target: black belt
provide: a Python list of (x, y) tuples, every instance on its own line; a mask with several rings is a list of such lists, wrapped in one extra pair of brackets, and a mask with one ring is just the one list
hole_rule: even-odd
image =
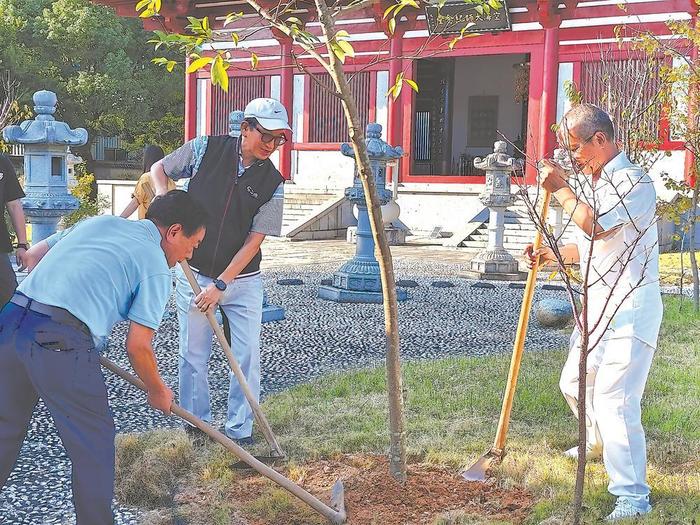
[(44, 304), (19, 293), (15, 293), (9, 301), (16, 305), (35, 312), (50, 317), (53, 321), (79, 329), (89, 335), (92, 335), (86, 324), (81, 321), (67, 310), (59, 307)]

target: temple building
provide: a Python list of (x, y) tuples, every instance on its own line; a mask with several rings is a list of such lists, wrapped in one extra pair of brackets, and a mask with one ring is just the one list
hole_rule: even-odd
[[(511, 156), (530, 159), (520, 180), (534, 181), (533, 160), (552, 155), (556, 143), (551, 127), (569, 106), (565, 88), (572, 81), (588, 101), (598, 101), (607, 88), (606, 77), (600, 73), (602, 56), (609, 72), (637, 66), (640, 59), (627, 42), (619, 43), (620, 29), (629, 36), (650, 31), (662, 39), (672, 38), (666, 22), (694, 18), (698, 7), (692, 0), (598, 0), (592, 1), (504, 0), (500, 9), (478, 19), (471, 29), (479, 35), (459, 40), (450, 51), (450, 23), (464, 20), (465, 2), (447, 2), (438, 15), (434, 6), (404, 10), (393, 35), (382, 16), (390, 1), (362, 2), (336, 24), (349, 33), (356, 57), (346, 59), (345, 68), (357, 99), (363, 126), (372, 121), (382, 124), (387, 143), (401, 146), (406, 153), (389, 175), (397, 181), (400, 222), (413, 232), (437, 232), (458, 237), (477, 229), (464, 227), (482, 220), (484, 205), (478, 200), (485, 174), (474, 168), (474, 158), (491, 153), (495, 139), (508, 141)], [(349, 213), (336, 213), (334, 223), (305, 230), (342, 200), (342, 190), (352, 184), (353, 163), (338, 152), (340, 143), (350, 140), (340, 101), (328, 89), (332, 81), (315, 60), (286, 37), (270, 30), (244, 0), (164, 0), (160, 18), (144, 21), (146, 28), (184, 31), (188, 16), (208, 17), (219, 38), (215, 48), (229, 50), (233, 57), (228, 93), (210, 84), (208, 71), (201, 70), (186, 76), (185, 139), (198, 135), (227, 133), (229, 112), (243, 108), (250, 99), (263, 96), (277, 98), (289, 109), (293, 130), (292, 140), (280, 148), (273, 158), (288, 181), (288, 199), (302, 210), (287, 226), (287, 235), (299, 238), (321, 238), (342, 234)], [(685, 176), (689, 162), (683, 145), (658, 110), (649, 125), (666, 154), (652, 169), (660, 193), (665, 192), (659, 174), (664, 171), (679, 179)], [(294, 16), (304, 21), (308, 30), (321, 34), (313, 3), (297, 3)], [(406, 84), (395, 102), (386, 95), (399, 71), (419, 85), (417, 93)], [(125, 16), (136, 16), (133, 0), (98, 0)], [(223, 28), (224, 17), (231, 12), (243, 12), (243, 17)], [(251, 71), (250, 50), (258, 56), (258, 67)], [(652, 81), (643, 94), (651, 101), (655, 93)], [(279, 4), (266, 0), (259, 3), (272, 10)], [(239, 34), (238, 47), (229, 33)]]

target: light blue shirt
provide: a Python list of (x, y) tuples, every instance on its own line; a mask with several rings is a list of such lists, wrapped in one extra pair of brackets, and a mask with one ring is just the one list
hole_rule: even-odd
[(112, 216), (99, 216), (82, 221), (72, 228), (48, 237), (47, 242), (51, 248), (36, 267), (18, 287), (18, 291), (39, 302), (66, 309), (89, 327), (98, 349), (104, 346), (114, 324), (123, 320), (130, 320), (154, 330), (159, 327), (172, 287), (171, 272), (160, 244), (162, 235), (151, 220), (132, 221)]

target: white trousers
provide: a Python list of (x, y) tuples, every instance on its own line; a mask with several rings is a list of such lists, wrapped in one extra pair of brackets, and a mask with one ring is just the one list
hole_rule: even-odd
[[(641, 503), (647, 501), (649, 490), (646, 480), (646, 449), (645, 436), (641, 421), (641, 400), (655, 349), (637, 338), (604, 339), (589, 355), (587, 360), (586, 415), (587, 438), (589, 446), (603, 446), (603, 461), (610, 480), (608, 488), (609, 492), (618, 497), (624, 496)], [(576, 330), (571, 339), (570, 351), (560, 377), (560, 388), (573, 412), (577, 414), (578, 384), (578, 364), (580, 352), (580, 336)]]
[[(179, 401), (182, 407), (207, 422), (212, 422), (208, 376), (213, 331), (205, 315), (199, 311), (194, 302), (194, 295), (184, 274), (178, 265), (176, 270), (177, 280), (176, 291), (178, 316), (180, 328), (179, 337), (180, 348), (179, 357)], [(259, 401), (260, 387), (260, 340), (263, 294), (262, 279), (259, 275), (237, 279), (230, 283), (219, 301), (230, 323), (233, 353), (255, 398)], [(224, 430), (229, 437), (238, 439), (250, 436), (253, 428), (253, 412), (233, 373), (229, 371), (229, 384), (227, 418)], [(194, 273), (202, 290), (212, 282), (211, 278)]]

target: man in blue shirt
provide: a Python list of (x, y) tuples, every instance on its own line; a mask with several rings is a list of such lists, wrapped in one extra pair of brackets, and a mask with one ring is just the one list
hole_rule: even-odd
[(171, 292), (171, 268), (178, 262), (189, 258), (204, 237), (207, 212), (185, 192), (174, 190), (154, 200), (144, 220), (133, 221), (111, 216), (94, 217), (35, 245), (26, 254), (30, 273), (0, 313), (0, 487), (4, 485), (12, 470), (34, 409), (40, 396), (50, 412), (72, 464), (72, 487), (78, 525), (113, 524), (112, 503), (114, 479), (114, 424), (108, 404), (106, 388), (99, 364), (99, 351), (104, 347), (114, 322), (130, 320), (126, 344), (128, 356), (135, 371), (146, 385), (149, 405), (168, 414), (174, 395), (159, 376), (151, 340), (159, 325)]

